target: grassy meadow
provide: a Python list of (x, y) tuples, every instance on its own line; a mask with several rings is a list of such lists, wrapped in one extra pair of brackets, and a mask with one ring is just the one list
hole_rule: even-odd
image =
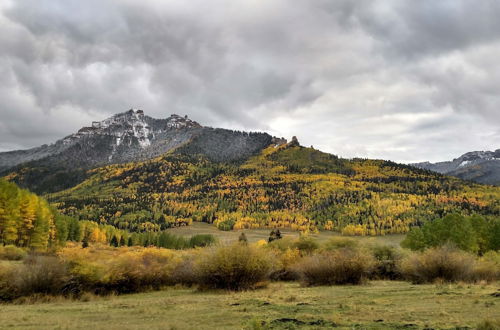
[[(268, 240), (271, 229), (249, 229), (225, 231), (220, 230), (216, 227), (214, 225), (202, 222), (194, 222), (189, 226), (184, 226), (167, 229), (166, 231), (180, 236), (189, 237), (200, 234), (210, 234), (216, 237), (223, 243), (231, 243), (237, 241), (241, 233), (244, 232), (249, 242), (254, 243), (261, 240)], [(352, 236), (348, 238), (358, 241), (362, 244), (366, 243), (368, 244), (372, 243), (377, 244), (395, 246), (399, 246), (406, 235), (402, 234), (391, 234), (393, 235), (377, 236)], [(320, 243), (326, 242), (333, 237), (342, 237), (339, 233), (331, 231), (321, 231), (318, 233), (311, 233), (309, 236)], [(280, 229), (283, 237), (299, 238), (300, 234), (299, 232), (288, 229)]]
[(202, 292), (185, 288), (169, 288), (162, 291), (117, 296), (99, 297), (89, 296), (86, 301), (69, 301), (62, 298), (46, 303), (15, 305), (0, 305), (0, 328), (7, 329), (196, 329), (314, 329), (324, 328), (353, 329), (458, 329), (475, 328), (479, 323), (499, 316), (500, 301), (493, 294), (500, 292), (498, 283), (485, 285), (475, 284), (441, 284), (416, 285), (398, 281), (372, 281), (367, 284), (359, 286), (302, 287), (297, 283), (276, 282), (261, 290), (229, 293), (220, 291)]
[[(196, 222), (193, 226), (168, 229), (172, 239), (182, 239), (201, 234), (216, 236), (211, 245), (175, 249), (152, 246), (116, 246), (100, 243), (91, 243), (84, 247), (81, 242), (68, 242), (65, 247), (43, 252), (31, 251), (13, 246), (0, 246), (0, 329), (330, 329), (500, 329), (500, 254), (496, 249), (479, 254), (457, 248), (458, 243), (469, 242), (470, 235), (459, 235), (455, 246), (443, 239), (443, 244), (413, 251), (399, 246), (405, 235), (341, 237), (331, 231), (300, 236), (297, 232), (282, 230), (283, 238), (267, 243), (271, 231), (264, 229), (222, 231), (211, 225)], [(237, 241), (243, 231), (249, 241)], [(457, 233), (447, 225), (447, 233)], [(459, 221), (453, 216), (445, 221)], [(430, 230), (423, 230), (421, 235), (427, 235)], [(438, 225), (445, 220), (435, 220)], [(486, 241), (479, 241), (487, 248)]]

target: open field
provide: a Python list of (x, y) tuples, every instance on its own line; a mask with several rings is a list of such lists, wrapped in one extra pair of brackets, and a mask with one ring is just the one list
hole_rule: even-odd
[[(251, 229), (227, 231), (223, 231), (218, 229), (213, 225), (201, 222), (193, 222), (192, 226), (185, 226), (168, 229), (167, 231), (175, 234), (187, 237), (198, 234), (212, 234), (224, 243), (228, 243), (237, 241), (240, 234), (244, 232), (249, 242), (255, 242), (261, 240), (268, 240), (271, 229)], [(400, 242), (404, 239), (405, 235), (401, 234), (402, 235), (371, 236), (349, 236), (349, 237), (364, 243), (384, 244), (385, 245), (399, 246)], [(332, 237), (339, 236), (341, 235), (339, 233), (330, 231), (322, 231), (318, 234), (310, 234), (310, 236), (316, 239), (320, 242), (323, 242)], [(280, 229), (283, 237), (292, 237), (299, 238), (299, 232), (286, 229)]]
[(491, 295), (500, 291), (498, 283), (486, 285), (414, 285), (404, 282), (374, 281), (364, 285), (305, 288), (296, 283), (273, 283), (266, 289), (238, 293), (216, 292), (198, 292), (192, 289), (174, 288), (148, 293), (99, 298), (95, 298), (88, 302), (61, 300), (55, 302), (26, 305), (0, 305), (0, 328), (19, 329), (212, 329), (312, 329), (335, 327), (339, 329), (413, 329), (431, 328), (436, 329), (451, 329), (457, 327), (474, 327), (481, 321), (499, 316), (500, 299)]

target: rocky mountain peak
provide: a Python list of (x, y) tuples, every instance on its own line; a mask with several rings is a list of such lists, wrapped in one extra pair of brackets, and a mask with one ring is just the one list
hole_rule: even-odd
[(168, 119), (167, 117), (167, 127), (172, 128), (188, 128), (203, 127), (198, 123), (188, 118), (187, 114), (183, 117), (176, 114), (172, 114)]
[(266, 133), (253, 132), (249, 133), (205, 127), (185, 116), (173, 114), (166, 118), (158, 119), (146, 115), (142, 109), (131, 109), (100, 121), (94, 121), (88, 126), (82, 128), (77, 132), (51, 144), (29, 149), (0, 153), (0, 173), (6, 173), (17, 166), (26, 166), (35, 171), (39, 169), (50, 169), (50, 174), (46, 177), (49, 181), (57, 177), (56, 169), (64, 168), (64, 171), (83, 170), (105, 165), (147, 160), (169, 153), (202, 156), (216, 162), (237, 161), (245, 159), (258, 152), (272, 143), (272, 136)]
[(141, 148), (145, 148), (150, 146), (156, 135), (172, 129), (195, 128), (201, 128), (201, 125), (185, 116), (184, 117), (174, 114), (165, 119), (156, 119), (146, 116), (143, 110), (137, 109), (131, 109), (125, 112), (119, 113), (101, 121), (93, 121), (90, 126), (81, 128), (78, 132), (67, 137), (61, 142), (64, 144), (70, 144), (83, 137), (91, 135), (98, 135), (111, 136), (115, 138), (115, 148), (124, 143), (131, 144), (135, 139)]

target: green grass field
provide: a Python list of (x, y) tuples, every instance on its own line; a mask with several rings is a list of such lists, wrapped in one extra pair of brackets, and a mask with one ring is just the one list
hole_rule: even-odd
[[(192, 226), (187, 226), (168, 229), (168, 232), (187, 237), (198, 234), (211, 234), (218, 238), (221, 242), (228, 243), (237, 241), (240, 234), (244, 232), (250, 242), (255, 242), (261, 240), (268, 240), (271, 229), (251, 229), (227, 231), (223, 231), (210, 224), (199, 222), (193, 222)], [(385, 245), (399, 246), (400, 242), (404, 239), (405, 235), (401, 235), (371, 236), (355, 236), (351, 238), (364, 243), (384, 244)], [(339, 236), (341, 235), (339, 233), (330, 231), (322, 231), (317, 234), (310, 234), (310, 236), (318, 240), (318, 242), (323, 242), (332, 237)], [(284, 237), (299, 237), (299, 233), (297, 231), (293, 231), (286, 229), (280, 229)]]
[(199, 292), (193, 289), (173, 288), (155, 292), (120, 296), (94, 298), (86, 302), (81, 301), (57, 300), (52, 302), (20, 305), (0, 305), (0, 328), (5, 329), (315, 329), (335, 327), (341, 329), (452, 329), (458, 327), (474, 328), (481, 321), (500, 317), (500, 300), (492, 294), (500, 292), (498, 283), (486, 285), (414, 285), (405, 282), (373, 281), (365, 285), (305, 288), (296, 283), (273, 283), (266, 289), (238, 293), (216, 292)]

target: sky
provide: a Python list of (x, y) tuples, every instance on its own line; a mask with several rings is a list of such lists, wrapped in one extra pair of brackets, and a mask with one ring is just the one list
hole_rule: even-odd
[(250, 131), (265, 131), (280, 137), (297, 136), (301, 144), (345, 157), (375, 158), (406, 162), (451, 160), (468, 151), (500, 149), (500, 0), (421, 0), (417, 1), (383, 0), (287, 0), (140, 0), (0, 0), (0, 151), (29, 148), (56, 141), (91, 123), (132, 108), (141, 108), (151, 117), (165, 118), (174, 113), (188, 116), (203, 125)]

